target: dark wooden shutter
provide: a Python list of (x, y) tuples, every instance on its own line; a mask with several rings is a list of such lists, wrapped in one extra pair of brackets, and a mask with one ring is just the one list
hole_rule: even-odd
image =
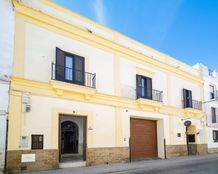
[(190, 90), (188, 90), (188, 97), (189, 107), (192, 108), (193, 107), (192, 104), (192, 91)]
[(186, 96), (187, 92), (186, 94), (186, 89), (183, 89), (183, 102), (184, 108), (187, 108), (188, 104), (187, 103), (187, 94)]
[(211, 110), (212, 119), (212, 123), (216, 123), (216, 109), (212, 107)]
[(55, 74), (55, 79), (58, 80), (64, 81), (65, 79), (65, 52), (60, 49), (56, 47), (56, 60), (55, 71), (56, 69)]
[(141, 79), (141, 75), (136, 75), (136, 93), (137, 99), (142, 97), (142, 85), (141, 82), (142, 84)]
[(183, 96), (184, 108), (192, 108), (192, 91), (185, 89), (183, 89)]
[(152, 99), (152, 79), (147, 77), (146, 78), (146, 98), (148, 99)]
[(84, 57), (82, 57), (75, 55), (74, 58), (74, 80), (76, 84), (84, 85), (85, 81), (85, 72), (84, 61)]

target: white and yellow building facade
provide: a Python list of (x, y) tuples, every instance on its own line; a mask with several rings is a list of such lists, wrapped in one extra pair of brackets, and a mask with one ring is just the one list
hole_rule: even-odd
[[(48, 0), (22, 0), (13, 2), (15, 10), (14, 65), (11, 79), (9, 117), (7, 159), (7, 169), (15, 171), (57, 168), (66, 161), (82, 161), (86, 165), (128, 161), (140, 158), (168, 158), (182, 155), (207, 153), (207, 143), (205, 126), (205, 114), (201, 106), (204, 99), (203, 84), (199, 71), (185, 64), (129, 38), (115, 31), (105, 27), (64, 8)], [(191, 121), (191, 125), (185, 126), (185, 121)]]

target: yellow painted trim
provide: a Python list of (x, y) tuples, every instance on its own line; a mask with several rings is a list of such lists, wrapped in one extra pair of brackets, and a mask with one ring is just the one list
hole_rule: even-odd
[(191, 66), (172, 57), (166, 54), (152, 48), (144, 44), (125, 35), (117, 31), (107, 27), (90, 19), (72, 11), (50, 0), (41, 0), (41, 1), (49, 6), (59, 10), (65, 13), (80, 19), (81, 20), (97, 27), (99, 27), (103, 30), (105, 30), (111, 34), (114, 35), (114, 40), (116, 40), (116, 36), (119, 37), (125, 38), (128, 42), (129, 41), (134, 44), (138, 46), (149, 50), (162, 57), (163, 57), (169, 61), (172, 61), (180, 64), (183, 66), (185, 66), (197, 72), (201, 72), (199, 70), (195, 69)]
[(120, 96), (121, 94), (121, 87), (120, 80), (121, 82), (120, 77), (120, 57), (116, 55), (114, 55), (114, 72), (113, 70), (114, 74), (114, 84), (115, 94), (116, 96)]
[(21, 129), (22, 119), (22, 110), (21, 97), (21, 93), (15, 91), (10, 94), (9, 110), (9, 114), (8, 119), (9, 119), (8, 132), (8, 145), (7, 150), (19, 150), (20, 148), (20, 140), (22, 128)]
[(89, 112), (85, 112), (72, 109), (71, 110), (60, 108), (53, 108), (52, 111), (52, 125), (51, 129), (52, 139), (52, 144), (51, 142), (52, 147), (50, 148), (54, 149), (58, 149), (59, 145), (59, 130), (59, 118), (60, 114), (71, 116), (82, 116), (87, 118), (87, 147), (89, 148), (93, 147), (93, 130), (89, 130), (89, 128), (93, 128), (93, 113)]
[[(88, 102), (103, 105), (107, 105), (109, 106), (125, 108), (141, 110), (158, 112), (159, 113), (171, 114), (185, 116), (193, 117), (197, 117), (201, 118), (201, 117), (205, 116), (205, 113), (199, 110), (178, 108), (173, 106), (170, 106), (160, 102), (144, 99), (140, 99), (136, 100), (105, 94), (96, 91), (88, 98)], [(91, 90), (88, 88), (83, 86), (77, 85), (76, 84), (76, 88), (78, 88), (78, 91), (68, 91), (68, 86), (65, 91), (65, 86), (70, 85), (70, 86), (73, 84), (69, 84), (60, 82), (55, 82), (59, 84), (59, 88), (56, 86), (55, 90), (50, 83), (33, 81), (21, 78), (13, 77), (11, 79), (11, 91), (28, 92), (31, 94), (51, 97), (65, 99), (70, 100), (74, 100), (78, 101), (87, 102), (87, 98), (85, 97), (86, 93), (81, 92), (85, 90), (83, 89)], [(60, 87), (60, 90), (62, 90), (61, 95), (57, 92)]]
[(117, 107), (115, 107), (115, 137), (116, 135), (115, 139), (115, 143), (116, 147), (120, 147), (123, 146), (123, 141), (122, 130), (123, 132), (122, 127), (122, 119), (121, 108)]
[(13, 70), (13, 74), (18, 77), (24, 77), (24, 73), (25, 59), (24, 61), (25, 55), (25, 42), (26, 26), (22, 18), (18, 16), (16, 16), (15, 21), (15, 29), (14, 46), (14, 51)]
[(37, 21), (37, 22), (42, 24), (49, 28), (51, 30), (57, 29), (62, 32), (70, 34), (75, 36), (79, 38), (76, 39), (81, 39), (85, 42), (88, 42), (92, 44), (96, 44), (102, 48), (112, 51), (113, 53), (114, 51), (127, 57), (132, 60), (139, 61), (166, 72), (168, 72), (191, 81), (195, 83), (201, 83), (204, 81), (200, 78), (200, 74), (199, 72), (199, 76), (196, 76), (180, 69), (178, 69), (165, 63), (139, 53), (137, 51), (131, 50), (125, 47), (110, 40), (108, 40), (95, 34), (91, 34), (86, 31), (82, 29), (65, 22), (35, 10), (27, 7), (15, 1), (16, 13), (24, 17), (33, 21)]

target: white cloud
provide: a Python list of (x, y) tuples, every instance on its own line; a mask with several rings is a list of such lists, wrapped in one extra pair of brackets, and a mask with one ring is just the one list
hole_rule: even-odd
[(106, 23), (106, 13), (103, 0), (94, 0), (94, 6), (93, 4), (96, 19), (97, 21), (98, 22), (105, 25)]

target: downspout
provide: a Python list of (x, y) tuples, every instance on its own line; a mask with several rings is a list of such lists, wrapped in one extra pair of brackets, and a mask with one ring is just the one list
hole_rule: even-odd
[(6, 173), (7, 165), (7, 154), (8, 140), (8, 117), (7, 115), (6, 126), (6, 133), (5, 146), (5, 157), (4, 170), (3, 172)]
[(167, 159), (166, 150), (166, 139), (164, 137), (164, 159)]

